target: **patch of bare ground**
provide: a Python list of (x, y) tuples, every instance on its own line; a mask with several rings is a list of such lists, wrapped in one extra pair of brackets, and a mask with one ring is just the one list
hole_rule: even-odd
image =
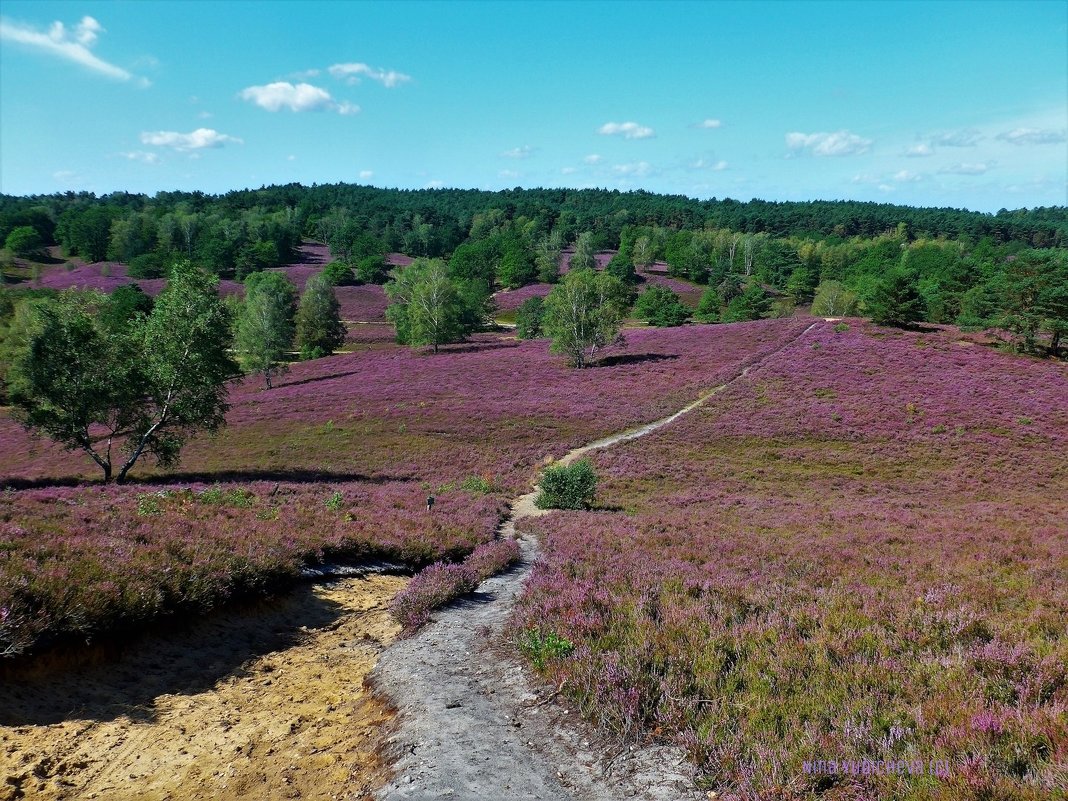
[(394, 711), (365, 688), (365, 677), (399, 629), (388, 613), (388, 603), (406, 581), (389, 575), (303, 586), (280, 598), (230, 609), (182, 629), (138, 639), (120, 653), (104, 653), (92, 664), (28, 668), (0, 677), (0, 799), (203, 800), (298, 798), (303, 799), (366, 799), (389, 778), (389, 767), (377, 755), (377, 743), (393, 722)]

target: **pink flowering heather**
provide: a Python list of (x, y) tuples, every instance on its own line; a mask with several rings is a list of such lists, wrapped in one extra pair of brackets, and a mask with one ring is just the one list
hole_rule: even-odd
[(474, 590), (481, 582), (505, 569), (520, 559), (520, 548), (515, 540), (494, 540), (480, 545), (460, 564), (438, 562), (424, 569), (396, 596), (391, 604), (391, 612), (407, 631), (413, 631), (428, 622), (432, 610)]
[[(627, 345), (609, 350), (599, 366), (576, 371), (548, 352), (548, 344), (485, 336), (435, 355), (391, 346), (356, 346), (354, 352), (297, 364), (269, 391), (253, 378), (232, 385), (227, 427), (216, 436), (195, 439), (183, 452), (182, 473), (164, 473), (146, 464), (131, 487), (103, 487), (82, 483), (96, 476), (85, 458), (31, 437), (6, 416), (0, 416), (0, 486), (0, 522), (15, 527), (0, 536), (0, 606), (12, 610), (0, 635), (26, 649), (53, 636), (88, 636), (184, 610), (203, 610), (237, 593), (263, 592), (295, 575), (300, 565), (328, 552), (340, 556), (390, 557), (417, 567), (439, 560), (457, 561), (494, 536), (507, 496), (527, 488), (540, 462), (587, 441), (665, 415), (802, 331), (803, 323), (776, 321), (726, 326), (695, 326), (672, 332), (645, 330), (629, 333)], [(216, 482), (233, 503), (203, 503), (194, 496)], [(428, 493), (439, 499), (431, 515), (424, 510)], [(478, 491), (463, 489), (471, 477)]]
[[(519, 523), (542, 537), (544, 550), (514, 619), (517, 636), (546, 631), (574, 645), (569, 654), (546, 665), (586, 712), (623, 737), (671, 739), (689, 749), (707, 787), (724, 797), (802, 799), (824, 792), (850, 799), (1052, 798), (1063, 792), (1068, 752), (1068, 545), (1064, 522), (1068, 514), (1068, 375), (1063, 364), (1021, 358), (959, 343), (956, 333), (915, 334), (853, 324), (847, 332), (822, 323), (697, 410), (653, 435), (590, 455), (601, 478), (598, 511), (560, 513)], [(803, 770), (805, 762), (861, 760), (948, 761), (948, 774), (820, 775)]]

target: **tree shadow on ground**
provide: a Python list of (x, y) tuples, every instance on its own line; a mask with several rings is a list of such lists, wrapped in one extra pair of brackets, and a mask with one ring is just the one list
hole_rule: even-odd
[[(140, 474), (128, 478), (125, 486), (163, 486), (196, 483), (246, 483), (255, 481), (298, 484), (313, 483), (335, 484), (356, 482), (374, 484), (413, 481), (418, 477), (411, 474), (369, 474), (354, 472), (343, 472), (294, 468), (284, 469), (215, 470)], [(0, 477), (0, 490), (23, 490), (55, 487), (104, 486), (101, 481), (79, 476), (27, 479), (12, 477)]]
[(673, 354), (624, 354), (620, 355), (604, 357), (591, 365), (595, 367), (612, 367), (616, 366), (658, 362), (663, 361), (677, 360), (680, 356)]
[[(508, 338), (485, 342), (474, 342), (456, 345), (445, 345), (440, 348), (440, 353), (471, 353), (517, 347), (521, 344), (516, 340), (512, 338)], [(431, 352), (426, 355), (432, 356), (436, 355)]]
[(301, 630), (328, 627), (341, 617), (342, 606), (314, 594), (313, 586), (306, 583), (277, 598), (238, 603), (196, 622), (159, 621), (154, 632), (114, 637), (92, 646), (70, 647), (39, 655), (31, 661), (0, 666), (0, 726), (47, 725), (73, 719), (112, 720), (125, 715), (138, 722), (155, 719), (155, 700), (163, 694), (193, 694), (206, 691), (223, 678), (244, 673), (242, 667), (251, 659), (292, 647), (307, 634)]

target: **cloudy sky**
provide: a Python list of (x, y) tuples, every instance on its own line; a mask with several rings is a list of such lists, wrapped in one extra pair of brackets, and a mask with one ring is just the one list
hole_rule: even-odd
[(289, 182), (355, 182), (391, 187), (609, 187), (738, 199), (858, 199), (985, 210), (1068, 204), (1068, 2), (615, 3), (63, 2), (4, 0), (0, 20), (0, 192), (223, 190)]

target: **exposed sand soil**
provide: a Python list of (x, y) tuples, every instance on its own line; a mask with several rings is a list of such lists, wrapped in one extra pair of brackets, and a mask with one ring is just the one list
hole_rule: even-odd
[(124, 653), (101, 653), (95, 664), (35, 669), (27, 674), (0, 676), (0, 799), (149, 799), (366, 799), (389, 778), (389, 769), (376, 754), (376, 746), (394, 711), (364, 688), (365, 676), (399, 629), (388, 613), (388, 603), (406, 580), (387, 575), (302, 586), (281, 598), (228, 610), (178, 631), (136, 639)]

